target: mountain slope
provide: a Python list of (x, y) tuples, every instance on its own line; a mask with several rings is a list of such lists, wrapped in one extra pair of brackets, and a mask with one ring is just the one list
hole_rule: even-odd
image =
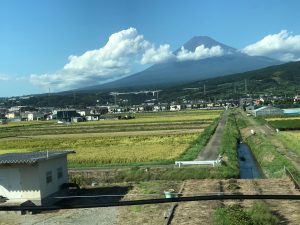
[[(159, 93), (159, 102), (167, 102), (176, 101), (180, 102), (184, 99), (189, 100), (197, 100), (204, 99), (208, 100), (219, 99), (239, 99), (239, 97), (244, 97), (246, 93), (254, 97), (255, 97), (261, 94), (268, 94), (293, 96), (300, 93), (300, 62), (293, 62), (280, 65), (268, 67), (263, 69), (209, 79), (194, 82), (164, 89)], [(50, 95), (37, 95), (28, 99), (17, 99), (17, 102), (9, 101), (4, 100), (5, 106), (9, 107), (17, 104), (37, 107), (38, 106), (66, 107), (68, 105), (75, 105), (81, 107), (95, 105), (96, 101), (99, 104), (114, 103), (114, 97), (107, 92), (100, 92), (96, 90), (91, 91), (81, 92), (73, 92), (55, 93)], [(147, 94), (136, 94), (129, 94), (119, 97), (125, 99), (131, 104), (140, 104), (155, 97), (151, 93)], [(245, 80), (247, 84), (247, 92), (245, 92)], [(204, 96), (204, 83), (206, 91)]]
[[(227, 52), (237, 52), (237, 50), (236, 49), (219, 42), (207, 36), (196, 36), (192, 38), (182, 46), (189, 51), (195, 51), (196, 47), (203, 45), (207, 48), (210, 48), (214, 46), (220, 46), (224, 50)], [(182, 49), (180, 48), (179, 48), (174, 52), (175, 54)]]
[[(289, 63), (273, 66), (257, 70), (214, 78), (195, 82), (166, 89), (164, 94), (161, 92), (161, 97), (167, 100), (180, 98), (183, 99), (194, 99), (206, 97), (234, 98), (240, 97), (246, 94), (253, 94), (257, 95), (260, 94), (285, 95), (293, 96), (300, 93), (300, 62), (293, 62)], [(204, 87), (205, 83), (206, 94), (205, 97), (203, 91)], [(245, 82), (247, 86), (247, 91), (245, 91)]]
[[(233, 48), (224, 44), (218, 42), (206, 36), (197, 36), (199, 37), (194, 37), (183, 45), (186, 50), (194, 51), (197, 46), (204, 45), (207, 49), (217, 45), (221, 46), (226, 54), (222, 56), (203, 59), (201, 60), (177, 61), (170, 62), (154, 65), (143, 71), (121, 79), (108, 83), (91, 87), (87, 87), (80, 90), (105, 90), (112, 89), (116, 90), (121, 89), (159, 88), (171, 86), (178, 84), (186, 83), (198, 80), (216, 77), (225, 75), (253, 70), (273, 65), (281, 64), (282, 62), (265, 57), (257, 56), (251, 56), (244, 54)], [(180, 49), (177, 49), (174, 53), (176, 54)]]

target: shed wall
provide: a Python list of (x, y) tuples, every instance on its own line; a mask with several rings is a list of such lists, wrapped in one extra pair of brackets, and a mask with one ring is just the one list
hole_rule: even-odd
[[(44, 198), (49, 196), (60, 190), (62, 184), (68, 182), (67, 163), (67, 158), (68, 157), (64, 156), (59, 158), (44, 161), (39, 164), (39, 173), (38, 175), (40, 184), (41, 194), (41, 198)], [(52, 172), (52, 181), (48, 183), (47, 182), (46, 176), (47, 172)], [(58, 168), (62, 168), (62, 170), (63, 176), (59, 179), (57, 175), (57, 170)]]
[(39, 187), (38, 175), (37, 165), (24, 165), (12, 164), (14, 165), (0, 166), (0, 195), (1, 195), (9, 199), (10, 203), (11, 202), (21, 203), (28, 200), (32, 201), (37, 204), (40, 204), (41, 198)]

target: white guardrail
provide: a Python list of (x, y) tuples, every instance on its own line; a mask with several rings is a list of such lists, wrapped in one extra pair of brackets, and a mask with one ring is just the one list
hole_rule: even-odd
[(211, 165), (215, 166), (215, 165), (220, 163), (222, 161), (218, 159), (219, 160), (215, 160), (199, 161), (175, 161), (175, 165), (178, 165), (179, 167), (183, 166), (192, 165)]

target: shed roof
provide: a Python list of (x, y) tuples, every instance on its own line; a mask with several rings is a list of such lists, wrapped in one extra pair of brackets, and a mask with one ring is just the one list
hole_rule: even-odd
[(47, 160), (61, 157), (71, 153), (75, 153), (75, 151), (73, 150), (67, 150), (65, 151), (50, 151), (36, 152), (16, 153), (9, 153), (0, 155), (0, 165), (7, 164), (31, 164)]
[(271, 106), (265, 106), (258, 108), (253, 111), (258, 111), (266, 109), (276, 109), (281, 110), (281, 109)]

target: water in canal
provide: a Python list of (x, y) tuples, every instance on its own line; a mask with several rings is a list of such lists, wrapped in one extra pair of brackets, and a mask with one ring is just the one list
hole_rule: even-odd
[(239, 143), (238, 146), (238, 153), (240, 169), (240, 178), (243, 179), (257, 179), (262, 178), (262, 175), (258, 165), (257, 162), (253, 156), (251, 151), (247, 145), (242, 143)]

